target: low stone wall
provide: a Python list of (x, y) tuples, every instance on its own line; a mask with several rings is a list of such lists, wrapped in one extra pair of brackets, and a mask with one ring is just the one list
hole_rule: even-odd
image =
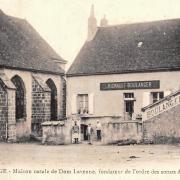
[[(92, 130), (93, 128), (92, 140), (95, 141), (97, 140), (97, 136), (96, 129), (97, 121), (99, 121), (101, 123), (102, 127), (102, 133), (104, 137), (108, 136), (108, 131), (106, 131), (106, 125), (110, 122), (117, 122), (122, 121), (121, 117), (117, 116), (116, 117), (110, 116), (104, 116), (102, 117), (83, 117), (79, 119), (82, 119), (78, 121), (77, 119), (75, 120), (79, 123), (77, 124), (87, 125), (88, 127), (88, 124), (91, 124)], [(81, 132), (80, 137), (81, 135), (80, 140), (82, 141), (84, 140), (83, 135)], [(73, 126), (73, 123), (72, 124)]]
[(90, 123), (94, 131), (94, 132), (92, 135), (92, 140), (95, 141), (96, 141), (97, 137), (96, 130), (96, 125), (98, 120), (101, 123), (102, 127), (102, 138), (101, 143), (104, 144), (108, 144), (115, 143), (119, 141), (124, 140), (131, 139), (139, 141), (142, 139), (142, 125), (141, 121), (134, 121), (132, 120), (128, 121), (124, 121), (122, 117), (110, 117), (106, 116), (108, 117), (94, 117), (82, 118), (81, 120), (81, 124), (83, 124), (87, 125)]
[(31, 134), (30, 130), (27, 125), (27, 121), (22, 120), (22, 122), (16, 122), (16, 134), (17, 142), (24, 142), (29, 140), (30, 138), (30, 132)]
[(135, 140), (138, 142), (139, 141), (142, 139), (142, 123), (135, 121), (124, 121), (120, 122), (115, 122), (103, 124), (102, 131), (102, 143), (105, 144), (109, 144), (118, 142), (118, 141), (130, 139)]
[(55, 145), (70, 144), (71, 142), (71, 125), (68, 120), (63, 120), (65, 121), (49, 121), (42, 123), (42, 129), (43, 133), (42, 142), (44, 144), (51, 144)]
[(175, 143), (180, 142), (180, 105), (179, 105), (175, 107), (146, 121), (143, 122), (144, 138), (152, 141), (155, 143), (161, 143), (159, 144), (166, 143)]

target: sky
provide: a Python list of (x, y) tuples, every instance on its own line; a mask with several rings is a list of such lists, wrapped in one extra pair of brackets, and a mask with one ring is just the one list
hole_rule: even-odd
[(39, 33), (53, 48), (62, 58), (68, 61), (68, 66), (70, 65), (80, 50), (86, 40), (87, 36), (87, 22), (90, 12), (90, 8), (93, 3), (95, 10), (95, 15), (97, 19), (98, 25), (101, 19), (105, 13), (107, 20), (108, 18), (109, 25), (149, 21), (158, 20), (177, 18), (180, 18), (180, 0), (0, 0), (0, 9), (2, 10), (7, 14), (23, 18), (27, 20)]

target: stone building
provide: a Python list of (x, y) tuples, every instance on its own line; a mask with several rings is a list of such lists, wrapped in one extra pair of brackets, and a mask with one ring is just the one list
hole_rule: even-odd
[[(94, 30), (96, 23), (95, 17), (91, 15), (88, 21), (90, 27), (89, 31), (95, 31), (90, 33), (92, 36), (88, 36), (87, 40), (80, 51), (67, 73), (67, 116), (71, 117), (75, 120), (77, 119), (81, 126), (81, 140), (87, 140), (86, 132), (87, 126), (90, 122), (95, 129), (97, 119), (101, 122), (103, 127), (103, 138), (104, 142), (110, 142), (122, 139), (134, 138), (137, 139), (142, 137), (142, 119), (144, 116), (141, 108), (148, 107), (144, 109), (145, 113), (150, 107), (150, 103), (154, 108), (162, 98), (164, 102), (167, 96), (180, 90), (180, 19), (164, 20), (150, 22), (107, 26), (98, 27)], [(168, 130), (168, 127), (162, 126)]]
[(65, 97), (64, 90), (65, 86), (64, 73), (64, 69), (66, 62), (57, 54), (54, 51), (36, 31), (26, 20), (9, 16), (0, 11), (0, 139), (3, 140), (13, 141), (26, 139), (30, 137), (30, 133), (41, 137), (41, 123), (48, 120), (59, 120), (65, 116)]

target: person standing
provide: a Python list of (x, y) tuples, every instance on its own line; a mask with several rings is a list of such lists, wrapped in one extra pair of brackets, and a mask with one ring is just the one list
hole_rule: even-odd
[(97, 136), (97, 140), (99, 140), (100, 142), (101, 138), (101, 128), (102, 130), (101, 124), (98, 120), (97, 123), (96, 128)]
[(89, 144), (92, 144), (92, 138), (93, 130), (91, 126), (91, 124), (89, 124), (87, 128), (87, 133)]
[(77, 144), (79, 143), (79, 139), (78, 141), (79, 137), (79, 125), (78, 127), (76, 120), (75, 123), (72, 129), (73, 137), (74, 139), (74, 143)]

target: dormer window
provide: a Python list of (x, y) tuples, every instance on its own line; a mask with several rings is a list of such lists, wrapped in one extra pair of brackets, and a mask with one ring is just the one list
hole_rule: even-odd
[(143, 42), (139, 42), (138, 45), (139, 49), (143, 44)]

